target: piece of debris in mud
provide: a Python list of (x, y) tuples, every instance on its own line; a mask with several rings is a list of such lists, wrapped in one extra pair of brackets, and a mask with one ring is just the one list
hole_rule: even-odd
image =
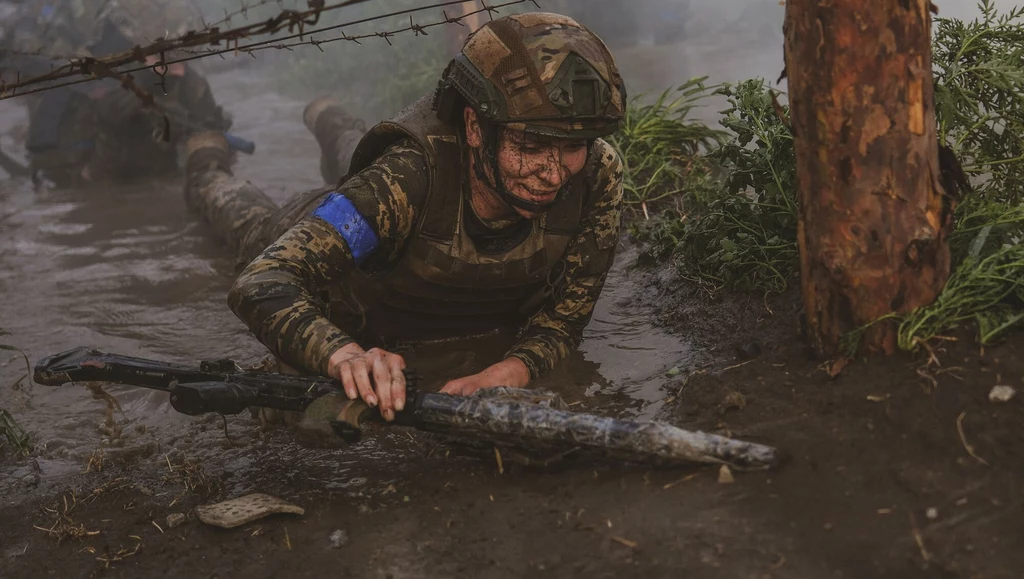
[(75, 521), (72, 516), (73, 512), (79, 503), (76, 493), (72, 491), (62, 496), (59, 502), (50, 507), (43, 507), (43, 511), (56, 517), (55, 521), (48, 527), (33, 526), (33, 528), (45, 532), (59, 544), (65, 539), (81, 540), (87, 537), (99, 535), (100, 531), (88, 530), (83, 523)]
[(168, 454), (164, 456), (170, 473), (164, 477), (165, 481), (182, 485), (185, 492), (195, 492), (206, 493), (216, 490), (217, 481), (208, 475), (199, 463), (184, 456), (180, 464), (173, 464)]
[(214, 504), (201, 506), (196, 509), (197, 514), (202, 523), (224, 528), (233, 528), (262, 518), (272, 514), (304, 514), (304, 509), (278, 498), (260, 493), (255, 493)]
[(730, 468), (726, 465), (722, 465), (719, 470), (718, 482), (721, 484), (731, 484), (735, 482), (735, 479), (732, 473)]
[(746, 398), (740, 393), (736, 391), (730, 391), (723, 398), (720, 408), (720, 413), (724, 413), (730, 410), (736, 409), (737, 410), (741, 410), (746, 407)]
[(997, 385), (991, 389), (988, 397), (991, 402), (1002, 403), (1008, 402), (1010, 400), (1015, 396), (1016, 392), (1013, 387), (1004, 385)]
[(166, 516), (166, 521), (168, 528), (175, 528), (185, 523), (186, 521), (186, 516), (181, 513), (172, 513)]
[(735, 348), (736, 357), (740, 360), (750, 360), (759, 357), (762, 353), (762, 349), (759, 343), (755, 341), (740, 345)]
[(339, 529), (333, 532), (329, 538), (331, 548), (337, 549), (345, 545), (348, 541), (348, 535), (346, 531)]
[(107, 555), (96, 557), (97, 560), (104, 563), (104, 568), (109, 568), (112, 563), (124, 560), (125, 559), (138, 553), (142, 545), (142, 538), (136, 535), (129, 535), (129, 538), (133, 539), (137, 542), (132, 549), (128, 549), (122, 546), (115, 552), (111, 552), (109, 547), (106, 554)]
[(83, 385), (91, 392), (93, 399), (100, 400), (106, 402), (105, 415), (105, 422), (101, 427), (101, 431), (112, 439), (120, 438), (121, 428), (114, 419), (113, 414), (115, 410), (123, 414), (123, 410), (116, 398), (115, 398), (104, 390), (101, 382), (87, 382)]
[(95, 449), (91, 455), (82, 474), (87, 474), (94, 471), (97, 472), (102, 472), (103, 469), (104, 453), (102, 449)]

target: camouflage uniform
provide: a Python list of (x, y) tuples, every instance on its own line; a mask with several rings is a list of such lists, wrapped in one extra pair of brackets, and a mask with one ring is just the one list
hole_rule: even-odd
[[(614, 150), (603, 139), (593, 138), (585, 165), (542, 218), (494, 226), (477, 217), (468, 200), (464, 145), (457, 127), (433, 112), (440, 105), (428, 96), (366, 134), (354, 151), (348, 177), (340, 186), (299, 195), (280, 210), (252, 185), (231, 176), (221, 147), (192, 142), (185, 197), (246, 260), (261, 250), (239, 275), (228, 299), (232, 310), (279, 359), (301, 371), (326, 375), (330, 354), (349, 342), (392, 348), (402, 342), (469, 336), (512, 327), (518, 336), (506, 355), (520, 359), (535, 378), (577, 348), (611, 266), (619, 234), (622, 199), (622, 166)], [(574, 119), (570, 128), (552, 118), (521, 116), (525, 121), (507, 125), (548, 134), (570, 131), (605, 131), (596, 120)], [(564, 68), (582, 68), (567, 49), (544, 74), (547, 80), (565, 75)], [(622, 104), (622, 90), (586, 93), (592, 102)], [(344, 123), (335, 121), (317, 137), (320, 144), (338, 142)], [(524, 43), (530, 57), (552, 59), (541, 43)], [(549, 25), (529, 15), (509, 17), (523, 27)], [(336, 151), (324, 150), (322, 167), (331, 168)], [(520, 99), (509, 106), (529, 107), (533, 101)], [(469, 41), (492, 42), (478, 33)], [(618, 74), (607, 67), (605, 77)]]

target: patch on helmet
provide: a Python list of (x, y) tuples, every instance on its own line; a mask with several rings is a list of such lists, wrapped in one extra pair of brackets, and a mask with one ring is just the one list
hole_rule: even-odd
[(504, 58), (511, 54), (511, 50), (507, 47), (489, 27), (482, 27), (468, 41), (463, 50), (465, 54), (472, 55), (471, 60), (484, 76), (489, 78)]
[(379, 239), (371, 226), (347, 197), (339, 193), (330, 193), (313, 212), (313, 216), (318, 217), (330, 225), (340, 234), (347, 244), (357, 265), (362, 263), (379, 245)]

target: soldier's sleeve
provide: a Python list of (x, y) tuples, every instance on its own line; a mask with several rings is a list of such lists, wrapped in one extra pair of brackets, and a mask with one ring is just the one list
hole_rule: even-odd
[(230, 116), (218, 105), (208, 82), (202, 75), (190, 67), (186, 67), (185, 72), (173, 96), (177, 106), (181, 108), (190, 121), (209, 130), (227, 131), (231, 125)]
[(549, 369), (580, 345), (584, 328), (589, 322), (611, 266), (619, 236), (622, 210), (622, 164), (615, 150), (603, 140), (596, 140), (593, 153), (597, 156), (590, 182), (594, 184), (594, 201), (585, 214), (581, 231), (570, 243), (559, 267), (563, 273), (554, 285), (552, 293), (547, 302), (531, 320), (507, 356), (518, 358), (527, 366), (533, 380)]
[(410, 139), (389, 148), (375, 163), (349, 180), (336, 191), (327, 195), (319, 206), (280, 237), (242, 271), (229, 294), (229, 306), (263, 344), (286, 363), (299, 370), (326, 375), (329, 355), (354, 339), (324, 316), (323, 305), (316, 297), (331, 285), (342, 283), (357, 268), (372, 270), (387, 268), (396, 261), (413, 229), (416, 214), (425, 199), (429, 179), (425, 155)]

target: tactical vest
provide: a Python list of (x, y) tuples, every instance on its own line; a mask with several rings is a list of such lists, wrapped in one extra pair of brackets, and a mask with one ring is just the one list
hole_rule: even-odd
[(522, 327), (550, 295), (562, 272), (555, 270), (580, 226), (590, 186), (586, 179), (591, 167), (590, 159), (547, 213), (532, 222), (532, 231), (521, 243), (503, 254), (480, 254), (463, 228), (463, 175), (463, 148), (457, 128), (440, 121), (433, 112), (429, 95), (419, 100), (392, 119), (378, 124), (363, 137), (353, 154), (348, 175), (353, 175), (372, 164), (388, 147), (406, 138), (413, 138), (426, 154), (429, 174), (429, 190), (401, 259), (391, 271), (376, 276), (357, 275), (351, 287), (358, 304), (349, 304), (346, 310), (360, 309), (367, 334), (386, 344), (469, 336), (500, 329)]

